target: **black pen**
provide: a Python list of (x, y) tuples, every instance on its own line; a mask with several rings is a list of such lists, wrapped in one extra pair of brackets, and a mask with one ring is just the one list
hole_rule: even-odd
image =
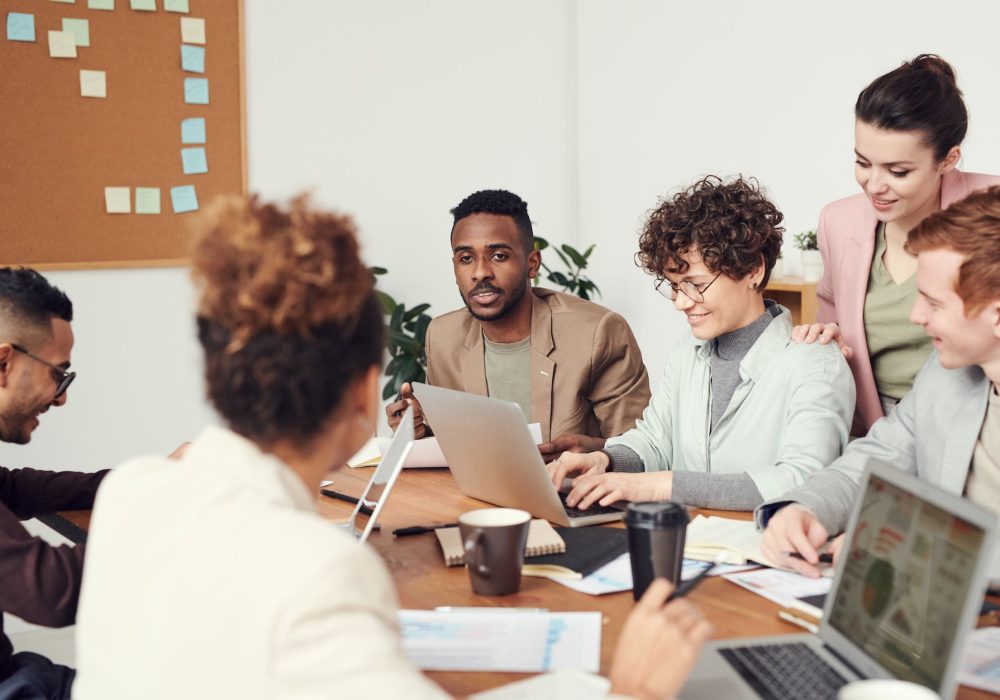
[[(330, 489), (320, 489), (320, 493), (331, 498), (358, 505), (359, 499)], [(369, 516), (373, 513), (372, 509), (365, 505), (361, 505), (360, 512)]]
[(691, 592), (701, 581), (709, 575), (716, 565), (715, 563), (710, 563), (704, 568), (693, 578), (683, 582), (677, 586), (667, 599), (668, 602), (684, 596)]
[[(827, 564), (833, 564), (833, 556), (830, 552), (826, 552), (818, 554), (818, 563)], [(785, 556), (801, 560), (806, 561), (804, 557), (798, 552), (787, 552)]]
[(451, 524), (446, 524), (431, 526), (412, 526), (400, 528), (393, 530), (392, 534), (397, 537), (424, 534), (440, 528), (450, 528), (457, 527), (458, 523), (449, 523)]
[[(399, 401), (403, 398), (401, 390), (400, 392), (398, 392), (393, 402), (395, 402), (394, 403)], [(393, 412), (393, 417), (399, 417), (403, 414), (401, 410)]]

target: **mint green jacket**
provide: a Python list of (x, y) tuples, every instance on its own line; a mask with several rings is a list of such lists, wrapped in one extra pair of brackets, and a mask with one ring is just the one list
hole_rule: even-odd
[(711, 431), (711, 341), (684, 341), (672, 352), (659, 385), (635, 428), (607, 441), (607, 445), (625, 445), (640, 456), (647, 472), (669, 470), (748, 474), (765, 500), (774, 498), (795, 487), (839, 457), (847, 443), (855, 405), (855, 385), (849, 368), (837, 345), (792, 343), (790, 311), (782, 308), (740, 363), (741, 382), (715, 429)]

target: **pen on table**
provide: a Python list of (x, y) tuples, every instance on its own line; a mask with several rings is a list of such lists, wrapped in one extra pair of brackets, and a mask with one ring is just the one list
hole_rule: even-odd
[(679, 584), (671, 594), (667, 597), (667, 602), (684, 596), (691, 592), (701, 581), (709, 575), (712, 570), (716, 567), (716, 562), (711, 562), (704, 568), (693, 578)]
[(457, 527), (457, 523), (446, 524), (427, 526), (412, 526), (394, 529), (392, 535), (398, 537), (423, 534), (431, 532), (439, 528), (450, 528)]
[[(330, 489), (320, 489), (320, 493), (331, 498), (358, 505), (359, 499)], [(373, 511), (366, 505), (362, 505), (360, 512), (366, 515), (371, 515)]]

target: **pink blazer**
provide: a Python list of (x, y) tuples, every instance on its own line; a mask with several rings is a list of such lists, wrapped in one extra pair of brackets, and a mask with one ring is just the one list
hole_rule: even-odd
[[(857, 388), (857, 407), (852, 434), (864, 435), (874, 422), (883, 416), (869, 355), (863, 317), (865, 298), (874, 249), (877, 221), (874, 210), (865, 194), (859, 194), (829, 203), (821, 211), (817, 232), (824, 268), (823, 276), (817, 287), (819, 306), (817, 320), (823, 323), (838, 322), (845, 342), (855, 350), (850, 364)], [(1000, 177), (952, 170), (942, 177), (941, 204), (944, 208), (975, 191), (1000, 183)]]

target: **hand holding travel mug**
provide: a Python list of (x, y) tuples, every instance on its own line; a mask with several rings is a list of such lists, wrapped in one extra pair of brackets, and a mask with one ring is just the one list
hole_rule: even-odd
[(486, 508), (463, 513), (458, 519), (468, 569), (473, 591), (481, 595), (503, 595), (518, 592), (531, 516), (526, 511), (506, 508)]
[(666, 578), (676, 585), (680, 584), (686, 533), (689, 517), (686, 509), (676, 503), (667, 501), (632, 503), (628, 505), (625, 521), (627, 528), (630, 558), (633, 580), (633, 594), (635, 600), (639, 600), (646, 589), (655, 578)]

